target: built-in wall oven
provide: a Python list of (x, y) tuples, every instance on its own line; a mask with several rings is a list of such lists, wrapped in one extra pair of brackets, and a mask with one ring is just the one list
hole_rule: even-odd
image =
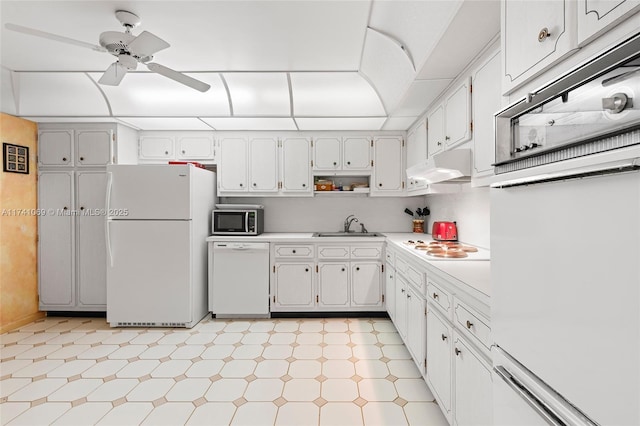
[(639, 35), (606, 52), (502, 111), (496, 115), (496, 172), (499, 176), (491, 187), (492, 317), (494, 380), (494, 423), (500, 425), (548, 424), (561, 425), (640, 425), (640, 47)]

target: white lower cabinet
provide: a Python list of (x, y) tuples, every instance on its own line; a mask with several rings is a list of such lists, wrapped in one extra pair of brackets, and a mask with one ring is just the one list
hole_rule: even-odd
[(315, 307), (313, 269), (314, 265), (310, 262), (284, 262), (277, 262), (274, 266), (274, 280), (272, 302), (272, 311), (283, 310), (296, 311)]
[(451, 424), (451, 407), (452, 363), (451, 357), (452, 349), (453, 334), (451, 325), (445, 320), (435, 313), (433, 306), (429, 303), (427, 317), (427, 370), (426, 379), (443, 413)]
[(106, 173), (101, 171), (41, 171), (39, 175), (39, 210), (46, 213), (39, 217), (39, 308), (48, 311), (104, 311), (106, 307), (106, 272), (105, 217), (103, 211), (105, 205)]
[(351, 295), (350, 299), (352, 307), (377, 309), (383, 307), (382, 279), (382, 268), (379, 261), (362, 261), (358, 262), (351, 262)]
[(408, 284), (406, 280), (400, 275), (396, 275), (395, 282), (395, 319), (394, 323), (396, 328), (402, 338), (406, 343), (407, 333), (407, 316), (406, 295)]
[(349, 290), (349, 263), (329, 263), (325, 262), (318, 265), (318, 277), (319, 297), (318, 306), (321, 308), (344, 308), (348, 307), (350, 303)]
[(426, 301), (423, 295), (417, 291), (410, 285), (407, 290), (407, 345), (411, 354), (416, 362), (421, 373), (424, 375), (426, 366), (426, 336), (427, 316)]

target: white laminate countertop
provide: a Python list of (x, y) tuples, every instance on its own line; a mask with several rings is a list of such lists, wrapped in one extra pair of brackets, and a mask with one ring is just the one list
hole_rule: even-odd
[(403, 233), (382, 233), (383, 237), (314, 237), (312, 232), (307, 233), (266, 233), (256, 236), (228, 236), (220, 235), (207, 237), (207, 242), (224, 241), (302, 243), (346, 243), (381, 242), (385, 241), (394, 245), (404, 253), (410, 253), (412, 257), (425, 264), (428, 269), (459, 286), (463, 288), (469, 287), (467, 291), (483, 299), (488, 303), (491, 292), (490, 277), (490, 261), (482, 260), (439, 260), (427, 258), (421, 253), (407, 248), (402, 242), (409, 240), (421, 240), (428, 243), (432, 241), (431, 234)]

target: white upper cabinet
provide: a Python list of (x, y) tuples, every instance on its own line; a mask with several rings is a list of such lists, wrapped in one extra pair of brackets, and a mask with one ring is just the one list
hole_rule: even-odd
[(473, 166), (473, 175), (476, 177), (493, 173), (493, 165), (495, 158), (494, 113), (500, 110), (502, 106), (500, 70), (500, 52), (494, 52), (490, 57), (476, 69), (472, 76), (473, 86), (473, 121), (474, 125), (473, 134), (474, 145)]
[(38, 138), (38, 162), (40, 167), (45, 166), (73, 166), (73, 156), (74, 134), (73, 130), (40, 130)]
[(404, 179), (405, 171), (403, 157), (403, 151), (404, 141), (402, 137), (398, 136), (378, 136), (374, 138), (374, 170), (371, 185), (371, 196), (397, 196), (403, 194), (404, 190)]
[(371, 170), (371, 137), (341, 137), (327, 136), (315, 138), (313, 142), (314, 150), (314, 171), (367, 171)]
[(470, 79), (465, 79), (462, 83), (455, 88), (446, 98), (445, 105), (445, 144), (447, 148), (454, 146), (471, 138), (471, 96)]
[(214, 141), (213, 132), (207, 131), (186, 131), (182, 132), (160, 131), (147, 131), (140, 134), (139, 141), (139, 160), (144, 163), (156, 163), (165, 164), (169, 161), (173, 160), (186, 161), (195, 161), (208, 164), (216, 163), (216, 149)]
[[(601, 35), (608, 29), (635, 13), (640, 12), (640, 1), (636, 0), (577, 0), (578, 7), (577, 8), (578, 17), (577, 30), (578, 45), (583, 46), (595, 38)], [(640, 26), (640, 20), (637, 25)]]
[(268, 138), (252, 138), (249, 142), (249, 176), (250, 182), (249, 191), (264, 192), (278, 192), (278, 140), (275, 138)]
[(218, 189), (221, 194), (226, 191), (239, 192), (247, 192), (248, 188), (247, 182), (248, 162), (247, 164), (248, 154), (248, 139), (243, 137), (224, 137), (219, 140), (220, 150), (220, 158), (218, 168)]
[(210, 159), (214, 158), (214, 143), (212, 135), (186, 135), (176, 137), (177, 158), (182, 159)]
[(281, 152), (281, 191), (284, 193), (306, 193), (312, 196), (311, 173), (311, 159), (310, 138), (296, 137), (284, 137), (281, 143), (282, 147)]
[(443, 150), (445, 141), (444, 134), (444, 125), (445, 121), (444, 112), (444, 104), (440, 104), (428, 113), (428, 127), (427, 131), (428, 149), (428, 155), (429, 157)]
[(169, 160), (174, 158), (174, 139), (172, 136), (150, 135), (141, 136), (139, 140), (139, 156), (140, 160)]
[(406, 148), (407, 168), (427, 159), (427, 133), (426, 120), (423, 119), (407, 133), (407, 146)]
[(531, 1), (533, 0), (518, 1), (502, 0), (502, 48), (503, 56), (502, 89), (505, 94), (509, 93), (531, 78), (539, 74), (547, 67), (557, 62), (572, 52), (577, 48), (576, 32), (576, 0)]
[(78, 166), (105, 166), (112, 163), (112, 150), (113, 130), (78, 130), (76, 133), (76, 148), (77, 156), (76, 161)]

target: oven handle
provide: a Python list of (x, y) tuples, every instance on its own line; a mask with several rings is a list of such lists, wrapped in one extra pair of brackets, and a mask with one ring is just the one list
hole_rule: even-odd
[(494, 367), (493, 366), (493, 371), (513, 390), (539, 414), (549, 425), (556, 426), (567, 426), (567, 424), (558, 418), (551, 410), (551, 409), (538, 398), (524, 385), (509, 373), (509, 372), (504, 366), (499, 365)]

